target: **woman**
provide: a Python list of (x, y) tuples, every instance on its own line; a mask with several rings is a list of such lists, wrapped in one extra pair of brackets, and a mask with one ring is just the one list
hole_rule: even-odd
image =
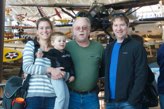
[(36, 24), (37, 28), (37, 37), (33, 40), (35, 41), (28, 41), (25, 46), (23, 53), (23, 70), (26, 74), (30, 74), (31, 76), (29, 83), (28, 93), (26, 98), (26, 102), (27, 104), (26, 109), (53, 109), (54, 107), (55, 98), (55, 94), (52, 86), (50, 80), (49, 76), (54, 79), (58, 79), (63, 77), (63, 71), (61, 71), (62, 67), (57, 68), (53, 68), (52, 69), (50, 60), (48, 58), (44, 58), (43, 61), (39, 61), (43, 66), (38, 65), (34, 65), (35, 59), (36, 58), (35, 54), (39, 48), (46, 52), (47, 52), (52, 48), (50, 44), (48, 43), (50, 39), (50, 36), (53, 30), (53, 26), (48, 18), (40, 18), (37, 22)]

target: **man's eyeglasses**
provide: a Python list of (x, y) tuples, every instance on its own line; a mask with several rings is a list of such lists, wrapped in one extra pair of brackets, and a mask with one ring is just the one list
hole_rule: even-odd
[(83, 27), (78, 26), (76, 27), (75, 28), (76, 31), (82, 31), (80, 30), (85, 31), (89, 29), (89, 27), (87, 26), (81, 26)]

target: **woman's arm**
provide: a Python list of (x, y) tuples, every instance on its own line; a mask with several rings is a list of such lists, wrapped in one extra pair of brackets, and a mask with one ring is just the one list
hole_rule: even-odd
[[(34, 54), (35, 56), (34, 49), (35, 49), (34, 46), (34, 42), (32, 41), (28, 41), (25, 46), (24, 50), (23, 51), (23, 71), (28, 74), (35, 75), (42, 75), (47, 73), (47, 68), (49, 67), (38, 65), (34, 65), (35, 60), (34, 56), (35, 58)], [(41, 64), (45, 64), (47, 65), (49, 64), (50, 66), (50, 62), (47, 60), (49, 59), (45, 60), (44, 62), (41, 62)]]

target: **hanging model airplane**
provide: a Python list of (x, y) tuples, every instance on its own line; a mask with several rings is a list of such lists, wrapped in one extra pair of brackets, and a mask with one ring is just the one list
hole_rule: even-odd
[[(109, 20), (110, 16), (112, 16), (113, 12), (114, 14), (116, 9), (117, 10), (124, 9), (126, 15), (130, 15), (137, 10), (137, 9), (133, 11), (132, 12), (132, 8), (136, 7), (140, 7), (150, 5), (158, 4), (159, 2), (159, 0), (128, 0), (130, 1), (117, 2), (119, 3), (105, 4), (99, 3), (95, 1), (92, 5), (80, 4), (64, 4), (60, 3), (50, 4), (8, 4), (11, 6), (34, 7), (57, 7), (62, 9), (60, 10), (73, 18), (73, 19), (77, 17), (78, 16), (84, 16), (89, 17), (89, 18), (91, 21), (92, 31), (99, 30), (101, 29), (102, 30), (109, 35), (110, 35), (107, 29), (109, 28), (111, 24)], [(75, 12), (73, 11), (78, 9), (79, 10), (78, 14), (73, 14), (68, 11), (68, 10), (72, 10), (70, 11)], [(133, 25), (135, 25), (139, 24), (144, 23), (143, 21), (141, 22), (140, 23), (139, 20), (131, 23), (133, 23)]]
[[(100, 29), (105, 29), (109, 27), (109, 23), (110, 24), (108, 20), (112, 13), (116, 11), (115, 10), (123, 9), (127, 9), (126, 13), (129, 15), (130, 13), (131, 15), (131, 9), (135, 7), (140, 7), (149, 5), (158, 4), (159, 2), (159, 0), (128, 0), (130, 1), (117, 2), (119, 3), (105, 4), (99, 3), (95, 1), (92, 5), (80, 4), (68, 4), (64, 3), (46, 4), (9, 4), (10, 6), (14, 6), (31, 7), (37, 7), (39, 12), (42, 15), (40, 16), (44, 16), (42, 12), (40, 11), (42, 11), (41, 7), (54, 7), (61, 8), (61, 12), (62, 11), (73, 18), (73, 19), (77, 16), (76, 14), (72, 15), (73, 14), (69, 12), (66, 10), (70, 10), (73, 11), (78, 9), (79, 11), (78, 15), (85, 14), (87, 16), (89, 16), (92, 22), (93, 31), (102, 28)], [(86, 11), (83, 11), (84, 10)]]

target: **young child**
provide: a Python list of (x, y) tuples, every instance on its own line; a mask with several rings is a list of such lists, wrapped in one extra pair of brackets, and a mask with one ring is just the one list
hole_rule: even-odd
[[(68, 88), (65, 81), (71, 82), (74, 81), (75, 77), (74, 71), (73, 64), (71, 57), (68, 51), (64, 50), (64, 49), (66, 45), (66, 38), (64, 34), (60, 32), (54, 32), (56, 33), (52, 33), (51, 38), (51, 44), (53, 47), (53, 49), (51, 49), (47, 52), (42, 51), (44, 50), (38, 49), (38, 53), (37, 51), (36, 56), (38, 58), (42, 58), (46, 57), (51, 60), (51, 66), (56, 68), (57, 67), (63, 67), (65, 72), (66, 72), (65, 77), (64, 79), (59, 79), (57, 80), (51, 79), (51, 82), (54, 88), (56, 96), (55, 104), (54, 109), (68, 109), (69, 101), (69, 93)], [(36, 63), (37, 63), (36, 59), (35, 62)]]

